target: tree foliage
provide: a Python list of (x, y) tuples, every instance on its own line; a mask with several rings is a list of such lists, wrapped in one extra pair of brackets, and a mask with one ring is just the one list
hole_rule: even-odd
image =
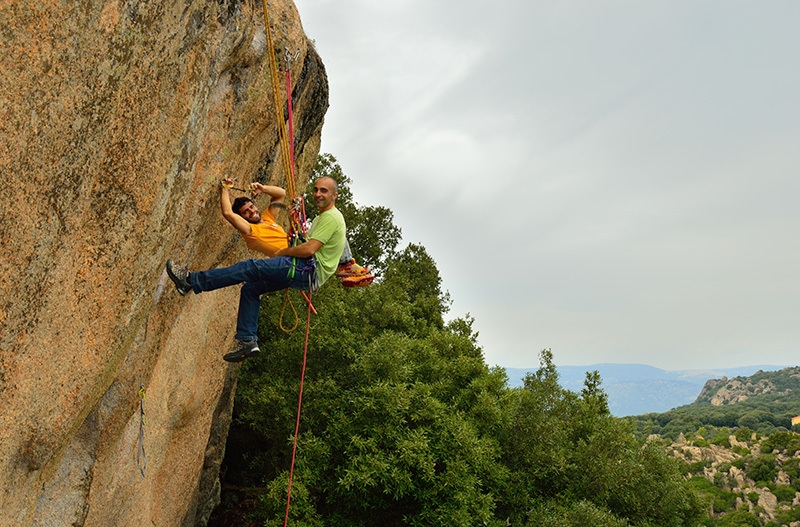
[[(326, 525), (474, 525), (477, 521), (491, 523), (496, 500), (495, 491), (505, 478), (505, 468), (498, 462), (499, 444), (488, 432), (497, 426), (499, 401), (505, 396), (506, 374), (486, 367), (469, 318), (441, 324), (441, 294), (436, 266), (424, 273), (405, 272), (410, 258), (429, 257), (423, 248), (414, 246), (400, 253), (397, 261), (390, 262), (386, 281), (365, 289), (349, 290), (329, 285), (313, 302), (322, 316), (313, 318), (297, 470), (301, 489), (294, 525), (316, 525), (323, 517)], [(286, 481), (286, 437), (291, 435), (293, 398), (286, 395), (297, 393), (299, 332), (284, 336), (276, 327), (274, 317), (265, 316), (261, 327), (271, 352), (244, 365), (237, 398), (237, 419), (257, 435), (265, 450), (253, 460), (255, 472), (269, 476), (268, 489)], [(261, 517), (272, 524), (282, 520), (284, 503), (269, 492), (262, 495)], [(282, 298), (270, 298), (263, 311), (277, 313)], [(436, 321), (421, 317), (438, 306)]]
[[(382, 247), (377, 260), (384, 262), (384, 277), (365, 289), (344, 289), (333, 280), (312, 299), (319, 316), (312, 316), (297, 457), (290, 512), (291, 525), (301, 527), (346, 526), (561, 526), (565, 527), (698, 526), (702, 504), (683, 478), (678, 461), (667, 457), (662, 444), (635, 438), (632, 423), (611, 416), (599, 373), (588, 372), (582, 391), (576, 393), (560, 388), (551, 350), (540, 351), (540, 369), (526, 377), (523, 387), (509, 388), (505, 371), (487, 366), (469, 315), (445, 321), (450, 302), (435, 262), (424, 247), (413, 244), (398, 252), (395, 245)], [(228, 484), (244, 490), (254, 505), (249, 521), (268, 526), (283, 525), (304, 339), (303, 331), (285, 333), (280, 330), (283, 293), (263, 298), (259, 338), (264, 353), (245, 362), (241, 369), (226, 463)], [(360, 226), (348, 193), (342, 191), (349, 182), (331, 157), (324, 157), (320, 169), (342, 181), (340, 196), (354, 233)], [(292, 294), (297, 307), (304, 305)]]
[[(568, 498), (570, 504), (587, 503), (618, 518), (626, 518), (634, 525), (654, 524), (666, 527), (671, 526), (690, 525), (700, 517), (700, 504), (684, 484), (678, 463), (667, 457), (662, 445), (657, 443), (636, 441), (628, 422), (610, 416), (606, 396), (600, 388), (598, 372), (588, 373), (580, 395), (561, 388), (550, 350), (543, 350), (540, 356), (540, 369), (526, 377), (513, 409), (510, 433), (503, 445), (506, 465), (514, 469), (507, 494), (513, 501), (506, 505), (510, 511), (519, 510), (520, 504)], [(509, 512), (513, 524), (521, 523), (522, 519)]]
[[(412, 245), (391, 261), (384, 281), (364, 289), (349, 290), (330, 284), (313, 300), (320, 315), (313, 318), (291, 513), (292, 525), (305, 526), (433, 526), (536, 525), (661, 526), (696, 525), (701, 505), (681, 478), (679, 468), (659, 444), (637, 441), (628, 422), (610, 416), (598, 375), (590, 373), (580, 395), (561, 388), (549, 349), (541, 352), (541, 367), (526, 378), (524, 388), (509, 388), (504, 370), (486, 366), (470, 316), (442, 323), (443, 304), (437, 272), (411, 273), (409, 263), (419, 257), (430, 258), (422, 247)], [(249, 479), (239, 483), (256, 487), (259, 505), (253, 516), (263, 525), (282, 525), (288, 465), (300, 366), (301, 332), (282, 334), (276, 320), (283, 298), (276, 296), (265, 301), (262, 319), (262, 340), (269, 352), (249, 361), (242, 368), (236, 402), (237, 433), (249, 435), (258, 449), (247, 452)]]

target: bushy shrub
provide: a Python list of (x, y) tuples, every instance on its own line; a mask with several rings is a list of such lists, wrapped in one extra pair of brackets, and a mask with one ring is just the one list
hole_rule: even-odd
[(771, 455), (764, 455), (750, 460), (747, 465), (747, 476), (758, 484), (764, 485), (774, 481), (778, 472), (775, 456)]
[(747, 448), (739, 446), (740, 445), (736, 445), (732, 447), (732, 452), (744, 457), (750, 454), (751, 450)]
[(737, 510), (727, 514), (720, 519), (717, 524), (718, 527), (762, 527), (762, 522), (755, 514), (741, 510)]
[(753, 436), (754, 432), (753, 430), (747, 427), (741, 427), (736, 430), (734, 435), (738, 442), (747, 442), (751, 441)]
[(696, 461), (698, 462), (693, 462), (687, 465), (687, 472), (691, 474), (702, 474), (706, 465), (706, 463), (702, 461)]
[(731, 446), (728, 435), (720, 435), (712, 440), (712, 444), (725, 447), (726, 448), (731, 448)]
[(791, 503), (794, 498), (796, 493), (795, 489), (789, 486), (781, 485), (777, 485), (772, 491), (777, 498), (779, 502), (787, 502)]
[(718, 487), (702, 477), (697, 476), (691, 478), (688, 483), (690, 487), (699, 493), (702, 501), (707, 509), (712, 509), (717, 514), (733, 510), (735, 509), (737, 495)]
[(776, 450), (790, 454), (793, 454), (800, 449), (800, 435), (788, 431), (784, 432), (776, 432), (772, 434), (767, 438), (762, 441), (762, 446), (761, 451), (765, 453), (769, 453)]
[(786, 511), (781, 512), (777, 515), (777, 519), (781, 525), (788, 525), (794, 522), (800, 521), (800, 506), (796, 506)]
[(526, 526), (531, 527), (624, 527), (628, 527), (628, 522), (617, 518), (610, 512), (601, 508), (586, 500), (572, 503), (560, 504), (553, 502), (543, 502), (534, 507), (529, 516)]
[(741, 427), (747, 427), (758, 431), (765, 422), (774, 428), (775, 416), (770, 412), (765, 410), (757, 409), (749, 411), (740, 417), (737, 424)]

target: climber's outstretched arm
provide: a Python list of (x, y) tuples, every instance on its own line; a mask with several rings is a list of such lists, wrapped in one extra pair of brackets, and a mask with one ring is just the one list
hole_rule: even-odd
[(247, 235), (251, 234), (251, 224), (240, 215), (233, 211), (232, 206), (232, 202), (230, 196), (230, 191), (228, 187), (233, 186), (234, 182), (231, 178), (224, 178), (221, 183), (220, 188), (220, 206), (223, 217), (234, 227), (243, 234)]
[(253, 197), (255, 197), (262, 193), (268, 194), (271, 198), (270, 202), (283, 202), (285, 198), (286, 194), (285, 190), (279, 187), (271, 185), (265, 185), (256, 182), (251, 184), (251, 188), (253, 189)]

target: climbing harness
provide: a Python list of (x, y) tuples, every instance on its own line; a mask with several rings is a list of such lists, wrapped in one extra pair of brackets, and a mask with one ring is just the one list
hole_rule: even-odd
[(306, 261), (306, 265), (300, 266), (298, 264), (298, 259), (293, 257), (292, 260), (292, 265), (287, 274), (287, 278), (292, 279), (295, 277), (295, 272), (305, 272), (309, 271), (314, 270), (316, 266), (316, 262), (313, 258), (301, 259)]
[(145, 452), (144, 443), (145, 412), (144, 408), (145, 396), (145, 389), (142, 383), (138, 392), (140, 399), (140, 415), (139, 432), (137, 454), (137, 465), (140, 471), (142, 477), (144, 480), (146, 470), (147, 460)]

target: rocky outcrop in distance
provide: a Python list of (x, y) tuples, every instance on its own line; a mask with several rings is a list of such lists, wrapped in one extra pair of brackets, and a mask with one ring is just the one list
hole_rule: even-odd
[[(248, 255), (243, 245), (219, 214), (219, 179), (226, 176), (284, 185), (287, 173), (282, 165), (261, 2), (233, 0), (187, 0), (183, 2), (145, 2), (118, 0), (28, 2), (0, 0), (0, 160), (2, 211), (0, 222), (0, 484), (0, 526), (204, 526), (218, 493), (218, 474), (229, 423), (237, 370), (220, 359), (232, 343), (238, 294), (237, 288), (181, 298), (163, 274), (164, 262), (171, 257), (196, 269), (232, 263)], [(328, 104), (327, 80), (322, 62), (303, 31), (296, 7), (288, 0), (268, 0), (271, 28), (278, 55), (298, 53), (292, 67), (297, 184), (302, 190), (319, 151), (321, 127)]]
[[(800, 367), (793, 367), (780, 370), (778, 378), (771, 378), (766, 372), (760, 371), (749, 377), (737, 377), (730, 379), (726, 377), (708, 380), (703, 387), (695, 402), (700, 403), (707, 403), (713, 406), (723, 406), (743, 402), (754, 396), (769, 394), (780, 396), (787, 396), (798, 389), (798, 383), (800, 383)], [(783, 381), (780, 386), (776, 385), (776, 381)]]

